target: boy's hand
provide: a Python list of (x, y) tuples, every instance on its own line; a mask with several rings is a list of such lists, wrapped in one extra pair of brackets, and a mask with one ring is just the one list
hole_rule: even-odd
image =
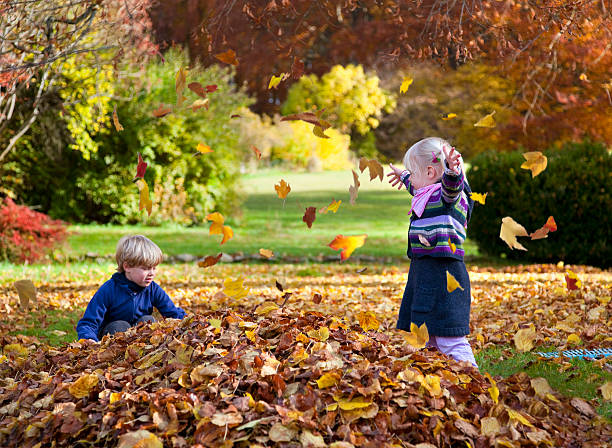
[(84, 344), (85, 345), (100, 344), (100, 342), (92, 339), (79, 339), (78, 342), (80, 342)]
[(400, 169), (391, 164), (389, 164), (390, 167), (392, 171), (386, 175), (390, 177), (389, 182), (393, 187), (398, 186), (398, 190), (402, 190), (400, 189), (405, 185), (401, 181), (400, 177), (403, 171), (403, 170)]
[(459, 152), (453, 147), (449, 151), (446, 146), (443, 146), (443, 150), (445, 155), (445, 158), (449, 168), (450, 169), (457, 174), (460, 174), (460, 160), (461, 156)]

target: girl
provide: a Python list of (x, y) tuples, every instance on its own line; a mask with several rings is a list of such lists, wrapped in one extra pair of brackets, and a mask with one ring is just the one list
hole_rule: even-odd
[[(410, 331), (410, 322), (420, 325), (426, 323), (430, 338), (428, 345), (436, 347), (442, 352), (460, 361), (468, 361), (477, 367), (472, 350), (465, 336), (469, 333), (469, 321), (471, 297), (469, 276), (463, 260), (464, 250), (462, 245), (465, 239), (467, 226), (474, 203), (465, 192), (471, 192), (465, 178), (460, 154), (443, 139), (432, 137), (421, 140), (408, 149), (403, 160), (406, 170), (402, 170), (392, 165), (389, 182), (400, 189), (405, 185), (413, 197), (410, 212), (410, 222), (407, 254), (411, 261), (408, 278), (400, 309), (397, 328)], [(447, 272), (457, 280), (460, 286), (451, 293), (447, 292)]]

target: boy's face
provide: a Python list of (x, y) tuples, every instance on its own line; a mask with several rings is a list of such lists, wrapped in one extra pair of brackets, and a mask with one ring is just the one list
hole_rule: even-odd
[(130, 266), (124, 263), (124, 269), (126, 277), (127, 278), (142, 287), (146, 287), (150, 285), (154, 278), (156, 273), (156, 266), (149, 267), (145, 266)]

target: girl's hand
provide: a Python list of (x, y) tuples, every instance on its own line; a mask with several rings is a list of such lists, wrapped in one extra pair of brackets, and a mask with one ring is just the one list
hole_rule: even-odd
[(443, 150), (447, 164), (450, 169), (457, 174), (460, 174), (460, 160), (461, 156), (459, 152), (453, 147), (448, 151), (447, 147), (444, 145)]
[(389, 164), (390, 167), (392, 171), (386, 175), (390, 177), (389, 182), (393, 187), (398, 186), (398, 190), (402, 190), (400, 189), (405, 185), (401, 181), (400, 177), (403, 171), (403, 170), (400, 169), (396, 167), (391, 164)]

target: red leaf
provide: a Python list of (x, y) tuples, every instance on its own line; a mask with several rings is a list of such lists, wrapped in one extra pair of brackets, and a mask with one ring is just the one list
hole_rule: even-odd
[(144, 179), (144, 175), (147, 167), (147, 163), (145, 162), (144, 161), (140, 153), (138, 153), (137, 173), (133, 181), (134, 181), (135, 183), (136, 179), (140, 178)]
[(199, 96), (203, 98), (205, 98), (207, 93), (207, 89), (206, 91), (203, 86), (198, 82), (192, 82), (188, 84), (188, 88)]
[(303, 217), (303, 221), (307, 224), (308, 228), (312, 228), (312, 223), (315, 221), (316, 217), (316, 207), (307, 207), (305, 213)]
[(207, 85), (206, 88), (207, 93), (211, 93), (217, 90), (217, 85)]

